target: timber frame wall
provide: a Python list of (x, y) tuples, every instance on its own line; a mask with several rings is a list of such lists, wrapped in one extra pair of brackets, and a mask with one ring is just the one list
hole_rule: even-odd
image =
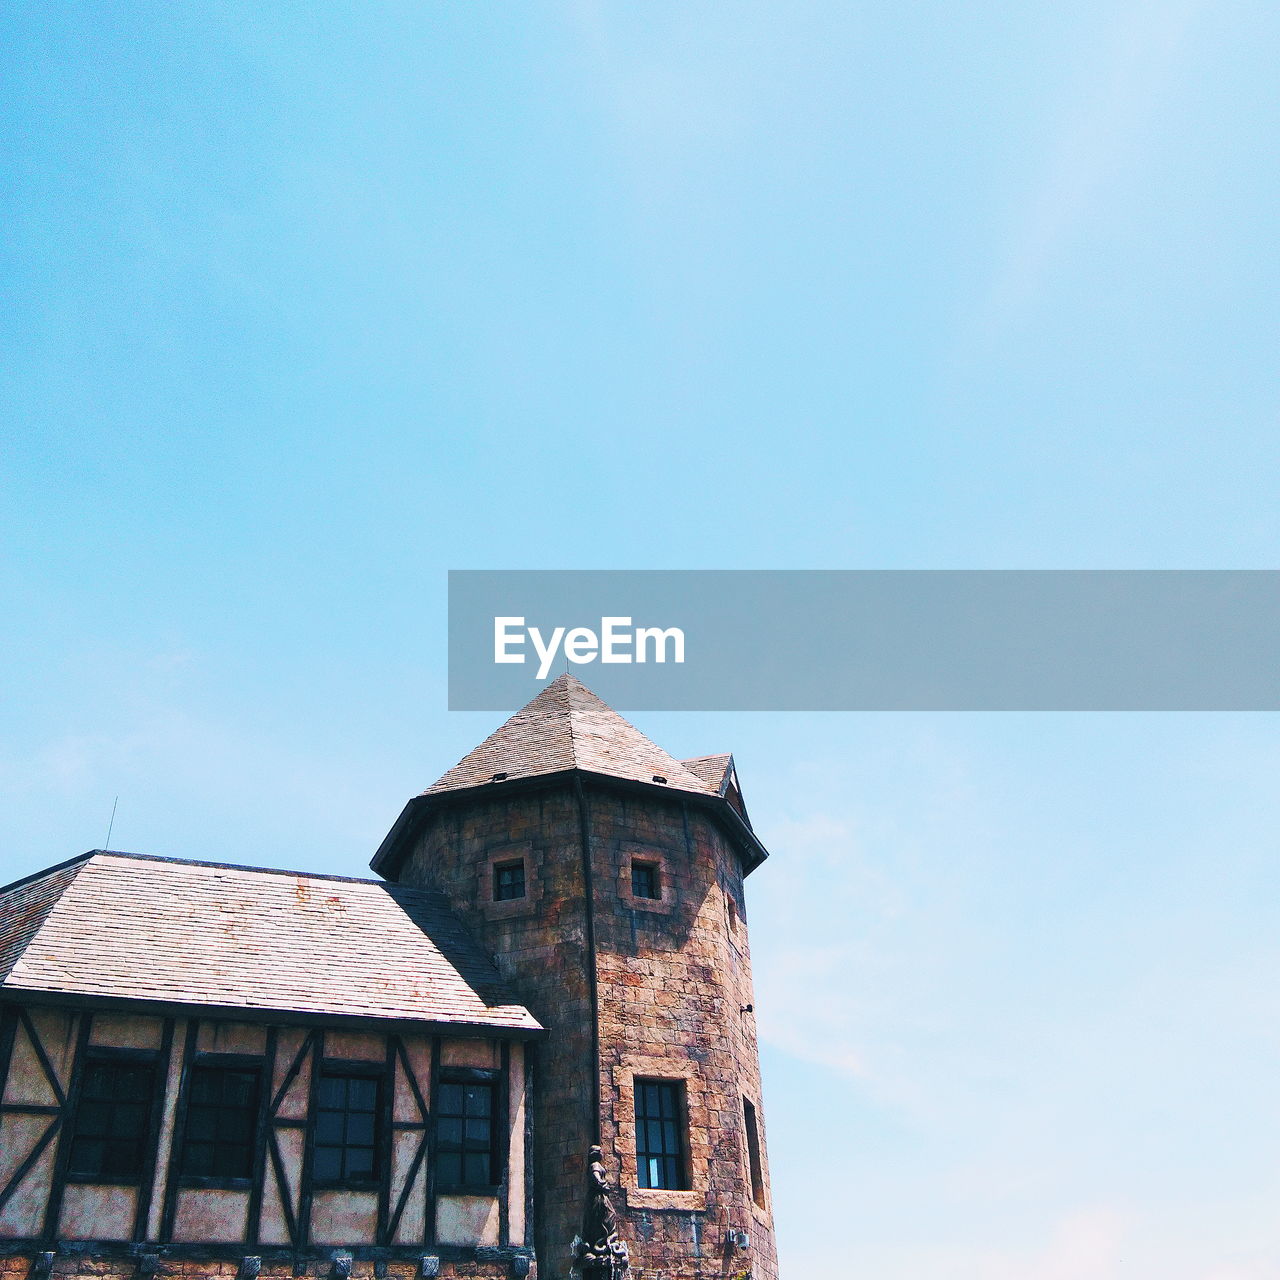
[[(0, 1256), (77, 1254), (97, 1257), (292, 1262), (295, 1276), (307, 1273), (309, 1263), (344, 1255), (386, 1274), (388, 1263), (415, 1262), (422, 1274), (482, 1274), (469, 1264), (494, 1263), (502, 1274), (529, 1275), (531, 1262), (528, 1059), (524, 1042), (415, 1027), (353, 1030), (341, 1024), (308, 1026), (231, 1020), (227, 1015), (185, 1016), (5, 1002), (0, 1014)], [(70, 1173), (71, 1140), (87, 1061), (92, 1057), (155, 1063), (157, 1085), (151, 1100), (145, 1163), (140, 1177), (123, 1183)], [(261, 1072), (251, 1177), (214, 1179), (180, 1173), (192, 1067), (203, 1064), (245, 1068)], [(349, 1187), (326, 1186), (313, 1176), (318, 1087), (322, 1067), (379, 1079), (377, 1182)], [(481, 1188), (443, 1187), (436, 1178), (435, 1113), (441, 1082), (494, 1084), (494, 1185)]]

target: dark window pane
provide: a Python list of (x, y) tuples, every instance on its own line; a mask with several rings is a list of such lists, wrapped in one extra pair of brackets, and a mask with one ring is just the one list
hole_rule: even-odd
[(495, 865), (493, 894), (496, 901), (519, 899), (525, 897), (526, 893), (524, 861), (520, 860)]
[(632, 897), (647, 899), (661, 899), (658, 864), (640, 861), (632, 861)]
[(186, 1175), (229, 1178), (247, 1178), (253, 1173), (252, 1145), (257, 1129), (260, 1075), (256, 1072), (197, 1063), (192, 1070), (181, 1171)]
[(73, 1145), (71, 1161), (71, 1171), (77, 1174), (101, 1172), (105, 1143), (95, 1138), (77, 1138)]
[(198, 1070), (193, 1073), (190, 1089), (190, 1100), (192, 1104), (214, 1104), (219, 1101), (218, 1078), (216, 1074), (208, 1071)]
[(252, 1176), (252, 1153), (250, 1147), (228, 1144), (217, 1148), (214, 1172), (218, 1177), (235, 1178)]
[(684, 1172), (685, 1163), (683, 1123), (680, 1118), (683, 1083), (646, 1081), (636, 1084), (636, 1129), (638, 1170), (642, 1186), (673, 1189), (685, 1189)]
[(356, 1113), (348, 1117), (346, 1140), (347, 1144), (373, 1146), (375, 1129), (374, 1122), (375, 1118), (372, 1114)]
[(374, 1079), (362, 1078), (353, 1078), (348, 1081), (348, 1110), (375, 1111), (377, 1102), (377, 1083)]
[(326, 1100), (317, 1114), (315, 1135), (317, 1146), (314, 1174), (317, 1180), (340, 1183), (344, 1181), (368, 1182), (378, 1177), (379, 1113), (379, 1078), (367, 1076), (327, 1074), (320, 1082), (320, 1094)]
[(339, 1145), (343, 1142), (344, 1130), (344, 1113), (333, 1111), (322, 1111), (317, 1114), (316, 1131), (316, 1140), (322, 1143)]
[(322, 1077), (319, 1083), (318, 1098), (319, 1106), (327, 1108), (344, 1109), (346, 1105), (346, 1082), (345, 1078)]
[(220, 1140), (233, 1144), (251, 1144), (256, 1127), (256, 1105), (252, 1110), (246, 1107), (234, 1110), (224, 1109), (219, 1116), (218, 1135)]
[(126, 1140), (108, 1140), (106, 1144), (102, 1171), (104, 1175), (127, 1177), (139, 1173), (139, 1165), (137, 1143)]
[(108, 1103), (95, 1101), (82, 1101), (77, 1120), (77, 1133), (85, 1137), (106, 1135), (110, 1120), (111, 1109)]
[(110, 1096), (111, 1069), (106, 1064), (90, 1064), (86, 1071), (83, 1088), (86, 1097), (99, 1098)]
[(156, 1074), (153, 1064), (91, 1059), (86, 1065), (82, 1079), (82, 1090), (74, 1121), (71, 1156), (71, 1171), (77, 1175), (131, 1181), (141, 1176), (145, 1153), (150, 1142), (150, 1118), (152, 1095)]
[(126, 1138), (135, 1139), (145, 1124), (148, 1110), (138, 1103), (125, 1103), (117, 1106), (112, 1113), (108, 1128), (108, 1136), (116, 1138)]
[(248, 1107), (256, 1101), (258, 1078), (257, 1072), (230, 1071), (224, 1077), (223, 1098), (226, 1103)]
[(436, 1141), (439, 1179), (445, 1184), (470, 1187), (487, 1187), (493, 1185), (494, 1175), (491, 1147), (493, 1131), (492, 1116), (494, 1111), (495, 1087), (492, 1083), (455, 1084), (445, 1083), (439, 1087), (436, 1126)]

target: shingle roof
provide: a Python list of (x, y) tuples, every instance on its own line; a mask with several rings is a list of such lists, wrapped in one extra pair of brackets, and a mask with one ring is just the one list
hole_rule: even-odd
[(431, 796), (490, 783), (496, 773), (513, 780), (577, 769), (648, 784), (661, 777), (668, 788), (718, 796), (718, 785), (713, 785), (656, 745), (567, 672), (556, 679), (422, 794)]
[(719, 754), (683, 760), (682, 765), (701, 779), (718, 794), (723, 792), (733, 761), (732, 754)]
[(166, 1004), (479, 1026), (528, 1033), (540, 1029), (454, 915), (443, 895), (386, 883), (98, 851), (0, 890), (0, 991), (128, 999)]

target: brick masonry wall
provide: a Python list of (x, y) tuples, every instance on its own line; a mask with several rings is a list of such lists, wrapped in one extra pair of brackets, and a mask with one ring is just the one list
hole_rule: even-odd
[[(737, 854), (714, 820), (671, 793), (628, 794), (591, 785), (587, 793), (593, 871), (601, 1042), (600, 1085), (606, 1165), (625, 1190), (618, 1203), (622, 1234), (632, 1249), (634, 1280), (777, 1279), (754, 1017), (741, 1009), (753, 1003), (741, 870)], [(545, 1280), (567, 1278), (570, 1243), (580, 1227), (585, 1198), (585, 1152), (591, 1140), (591, 1049), (579, 811), (572, 788), (512, 793), (439, 808), (427, 819), (399, 876), (404, 882), (443, 890), (550, 1035), (536, 1047), (533, 1114), (535, 1243)], [(654, 1193), (636, 1186), (633, 1082), (637, 1075), (683, 1080), (688, 1107), (692, 1190)], [(507, 856), (525, 856), (530, 897), (519, 909), (488, 902), (489, 866)], [(659, 904), (638, 903), (629, 896), (630, 858), (636, 855), (659, 859), (666, 892)], [(760, 1132), (764, 1208), (753, 1201), (743, 1115), (744, 1095), (756, 1106)], [(726, 1242), (730, 1230), (748, 1232), (752, 1244), (745, 1253)]]

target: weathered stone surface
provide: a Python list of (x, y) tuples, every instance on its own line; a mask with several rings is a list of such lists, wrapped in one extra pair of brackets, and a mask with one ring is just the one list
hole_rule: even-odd
[[(705, 811), (657, 789), (631, 794), (588, 781), (584, 791), (594, 899), (595, 962), (589, 974), (582, 846), (583, 818), (572, 784), (502, 795), (501, 789), (465, 796), (430, 813), (399, 875), (403, 882), (444, 892), (529, 1009), (550, 1033), (533, 1051), (533, 1155), (538, 1255), (545, 1277), (566, 1278), (583, 1210), (584, 1154), (594, 1139), (593, 1100), (597, 1079), (602, 1109), (601, 1138), (610, 1175), (621, 1183), (620, 1233), (630, 1246), (634, 1280), (737, 1276), (749, 1268), (755, 1280), (777, 1280), (754, 1017), (743, 1008), (753, 1004), (741, 861), (730, 839)], [(650, 1191), (637, 1187), (633, 1082), (637, 1076), (684, 1080), (689, 1136), (690, 1190)], [(486, 911), (486, 882), (475, 871), (516, 838), (530, 845), (526, 874), (538, 880), (525, 909), (496, 917)], [(620, 888), (630, 883), (630, 858), (649, 853), (668, 882), (655, 911)], [(753, 1195), (743, 1112), (744, 1096), (755, 1106), (761, 1146), (761, 1206)], [(596, 1080), (591, 1037), (591, 977), (595, 978), (601, 1050)], [(729, 1243), (729, 1231), (747, 1231), (752, 1243), (745, 1254)]]

